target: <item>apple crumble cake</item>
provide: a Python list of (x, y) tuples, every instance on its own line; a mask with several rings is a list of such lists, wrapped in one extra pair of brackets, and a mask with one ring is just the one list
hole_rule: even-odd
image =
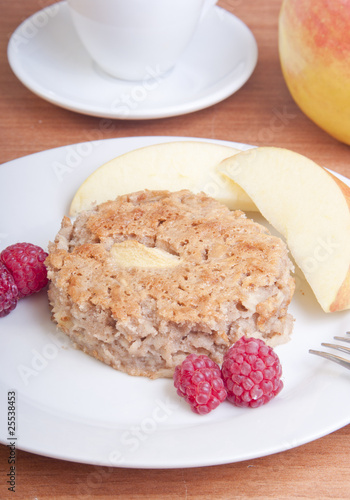
[(190, 353), (205, 354), (220, 364), (227, 348), (243, 335), (261, 338), (271, 347), (287, 341), (293, 326), (293, 317), (286, 311), (294, 291), (293, 266), (289, 258), (287, 247), (281, 239), (271, 235), (265, 227), (251, 220), (242, 211), (232, 211), (204, 193), (194, 194), (187, 190), (177, 191), (142, 191), (118, 197), (79, 214), (74, 222), (65, 217), (54, 242), (49, 244), (49, 255), (46, 261), (50, 283), (48, 292), (54, 321), (73, 341), (78, 348), (116, 369), (132, 375), (145, 376), (152, 378), (172, 376), (175, 367)]

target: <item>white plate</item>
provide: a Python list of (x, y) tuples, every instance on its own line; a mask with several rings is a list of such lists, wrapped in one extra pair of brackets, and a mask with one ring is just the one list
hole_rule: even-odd
[(244, 23), (230, 13), (219, 7), (214, 7), (202, 21), (190, 45), (175, 68), (164, 77), (156, 76), (145, 82), (126, 82), (112, 78), (97, 68), (84, 49), (73, 28), (66, 2), (59, 2), (40, 11), (22, 23), (13, 34), (8, 45), (8, 59), (13, 71), (22, 83), (39, 96), (62, 107), (85, 114), (110, 118), (135, 119), (147, 119), (173, 116), (192, 112), (212, 105), (226, 98), (238, 90), (248, 79), (254, 70), (257, 60), (257, 45), (251, 32)]
[[(72, 348), (69, 342), (57, 332), (51, 321), (45, 292), (20, 300), (16, 309), (0, 321), (0, 442), (8, 444), (6, 403), (8, 391), (15, 390), (17, 402), (17, 447), (35, 453), (68, 460), (94, 464), (149, 468), (169, 468), (211, 465), (245, 460), (286, 450), (323, 436), (350, 423), (349, 372), (340, 366), (308, 354), (308, 348), (318, 348), (322, 341), (330, 341), (335, 334), (342, 334), (349, 329), (350, 311), (328, 315), (322, 312), (303, 279), (297, 276), (297, 290), (290, 309), (296, 319), (294, 335), (289, 343), (276, 349), (282, 363), (285, 387), (278, 397), (258, 410), (237, 408), (226, 402), (207, 416), (198, 416), (177, 396), (171, 380), (151, 380), (125, 375)], [(62, 147), (15, 160), (0, 167), (1, 248), (18, 241), (29, 241), (46, 247), (48, 240), (53, 239), (75, 191), (82, 181), (101, 164), (127, 151), (150, 144), (191, 138), (138, 137), (105, 140)], [(243, 149), (250, 146), (220, 141), (212, 141)]]

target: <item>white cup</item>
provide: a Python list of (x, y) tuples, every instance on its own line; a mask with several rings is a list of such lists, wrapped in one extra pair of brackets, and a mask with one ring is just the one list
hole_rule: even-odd
[(211, 6), (215, 4), (217, 0), (67, 0), (74, 26), (85, 48), (92, 58), (105, 72), (119, 79), (134, 80), (141, 80), (165, 73), (175, 65), (189, 43), (201, 18)]

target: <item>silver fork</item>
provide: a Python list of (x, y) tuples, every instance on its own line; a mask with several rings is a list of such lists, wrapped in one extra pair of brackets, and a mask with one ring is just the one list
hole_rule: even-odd
[[(350, 360), (327, 352), (319, 351), (310, 349), (308, 353), (314, 354), (335, 362), (346, 368), (350, 369)], [(327, 343), (321, 343), (322, 346), (335, 349), (339, 351), (344, 352), (350, 355), (350, 348), (345, 346)], [(335, 336), (334, 339), (339, 341), (346, 342), (350, 343), (350, 331), (346, 332), (347, 337), (341, 337)]]

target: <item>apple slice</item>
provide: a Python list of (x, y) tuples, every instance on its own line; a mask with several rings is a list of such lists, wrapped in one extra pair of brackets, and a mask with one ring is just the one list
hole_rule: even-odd
[(179, 141), (148, 146), (124, 154), (104, 164), (89, 176), (79, 188), (73, 198), (70, 208), (70, 215), (75, 215), (79, 212), (99, 203), (116, 198), (117, 196), (145, 189), (174, 191), (184, 189), (188, 189), (196, 193), (203, 191), (233, 209), (250, 210), (256, 210), (255, 206), (243, 190), (232, 181), (218, 172), (215, 168), (222, 160), (239, 152), (239, 150), (218, 144), (195, 141)]
[(162, 249), (154, 247), (148, 247), (135, 240), (131, 239), (114, 244), (110, 249), (110, 253), (114, 262), (119, 266), (125, 268), (135, 267), (146, 268), (154, 268), (158, 269), (176, 267), (181, 263), (181, 259), (176, 255), (174, 255)]
[(323, 310), (327, 312), (350, 309), (350, 188), (336, 177), (306, 157), (286, 149), (270, 147), (262, 147), (240, 153), (222, 162), (217, 169), (242, 187), (254, 202), (263, 216), (284, 236), (296, 263), (303, 272)]

